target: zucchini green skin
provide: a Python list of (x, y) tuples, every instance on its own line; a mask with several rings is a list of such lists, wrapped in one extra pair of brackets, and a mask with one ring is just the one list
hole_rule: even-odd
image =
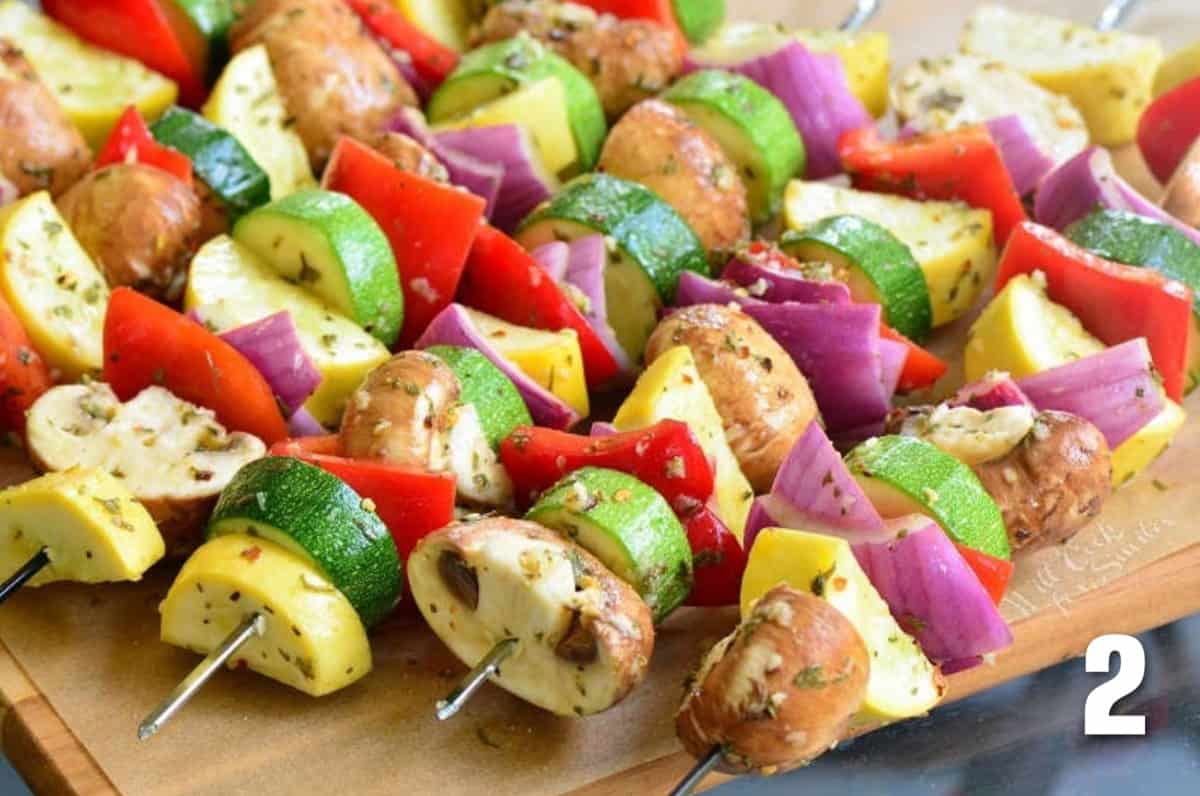
[(548, 490), (526, 514), (527, 519), (563, 534), (589, 551), (617, 575), (631, 584), (647, 603), (657, 624), (686, 600), (693, 584), (692, 555), (685, 531), (664, 498), (652, 488), (627, 473), (589, 466), (570, 474)]
[(477, 349), (443, 345), (429, 347), (426, 352), (437, 356), (448, 366), (458, 379), (462, 389), (461, 398), (464, 403), (475, 406), (480, 423), (489, 444), (494, 450), (519, 426), (532, 426), (533, 421), (525, 403), (513, 382)]
[(1003, 519), (999, 508), (968, 466), (923, 440), (902, 436), (882, 436), (859, 444), (845, 457), (846, 466), (857, 479), (878, 479), (920, 505), (928, 515), (935, 519), (954, 541), (1001, 559), (1010, 559), (1011, 552)]
[(196, 174), (228, 206), (234, 219), (270, 200), (270, 178), (233, 135), (213, 124), (199, 114), (175, 106), (168, 109), (151, 127), (151, 133), (157, 141), (181, 151), (191, 159)]
[(1098, 210), (1069, 226), (1067, 237), (1078, 245), (1106, 259), (1125, 264), (1150, 268), (1168, 277), (1184, 283), (1194, 291), (1193, 311), (1200, 318), (1200, 247), (1172, 226), (1125, 211), (1115, 210)]
[(679, 80), (661, 95), (661, 99), (679, 107), (697, 124), (713, 136), (739, 168), (747, 187), (751, 216), (756, 223), (764, 223), (778, 212), (787, 183), (805, 168), (806, 158), (804, 143), (788, 110), (776, 96), (745, 76), (720, 70), (706, 70), (693, 73)]
[(695, 233), (673, 208), (644, 186), (603, 173), (595, 173), (576, 177), (545, 204), (534, 211), (520, 226), (517, 235), (543, 222), (561, 220), (575, 223), (612, 238), (628, 257), (639, 265), (654, 285), (665, 304), (673, 301), (679, 278), (683, 271), (691, 271), (708, 276), (709, 264), (703, 247)]
[(723, 23), (726, 15), (726, 0), (673, 0), (673, 9), (675, 18), (687, 39), (693, 44), (700, 44), (707, 40)]
[(780, 242), (783, 251), (803, 261), (834, 262), (841, 258), (845, 265), (856, 268), (871, 284), (883, 308), (888, 325), (913, 340), (922, 340), (930, 331), (932, 324), (932, 303), (923, 272), (908, 247), (882, 226), (866, 219), (851, 215), (828, 217), (799, 231), (793, 230), (785, 233)]
[[(393, 345), (403, 324), (404, 304), (398, 269), (391, 245), (376, 221), (359, 205), (345, 194), (317, 189), (309, 189), (296, 192), (258, 208), (240, 218), (234, 227), (233, 238), (253, 249), (267, 261), (271, 262), (271, 251), (253, 243), (253, 228), (260, 225), (279, 225), (282, 231), (291, 225), (311, 230), (323, 240), (338, 262), (327, 263), (344, 281), (349, 305), (336, 307), (386, 345)], [(325, 300), (335, 304), (327, 295)]]
[(234, 22), (235, 16), (232, 0), (171, 0), (191, 21), (208, 42), (209, 80), (215, 79), (229, 58), (228, 43), (228, 31)]
[(597, 162), (607, 131), (607, 123), (601, 102), (591, 82), (569, 62), (523, 32), (515, 37), (479, 48), (465, 54), (455, 69), (431, 97), (427, 112), (431, 123), (444, 121), (472, 108), (460, 108), (455, 95), (471, 82), (482, 79), (500, 79), (507, 82), (508, 88), (499, 94), (509, 93), (518, 86), (553, 77), (561, 82), (567, 98), (567, 111), (579, 156), (578, 172), (589, 172)]
[(294, 552), (302, 549), (352, 604), (367, 627), (384, 618), (399, 601), (403, 588), (402, 564), (390, 532), (374, 511), (364, 507), (364, 500), (340, 479), (316, 467), (289, 457), (268, 457), (248, 464), (237, 473), (221, 495), (206, 530), (206, 540), (233, 532), (264, 536), (258, 529), (273, 529)]

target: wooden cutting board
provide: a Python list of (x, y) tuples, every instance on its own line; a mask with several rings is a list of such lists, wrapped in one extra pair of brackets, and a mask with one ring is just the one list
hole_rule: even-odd
[[(157, 642), (157, 607), (173, 572), (159, 570), (141, 583), (90, 588), (66, 585), (22, 592), (0, 610), (0, 694), (8, 708), (1, 733), (4, 751), (37, 792), (82, 794), (293, 793), (334, 781), (344, 793), (468, 794), (591, 794), (664, 793), (692, 762), (679, 752), (670, 724), (684, 674), (707, 647), (734, 625), (734, 611), (681, 611), (662, 628), (648, 681), (616, 709), (585, 721), (547, 716), (494, 688), (485, 689), (458, 719), (441, 725), (432, 718), (433, 704), (464, 670), (413, 616), (403, 613), (372, 633), (376, 670), (359, 684), (324, 699), (314, 700), (247, 672), (222, 672), (155, 740), (139, 745), (135, 725), (196, 661), (195, 656)], [(1092, 638), (1105, 632), (1139, 632), (1200, 610), (1200, 534), (1190, 518), (1200, 516), (1200, 420), (1192, 420), (1172, 449), (1146, 474), (1113, 497), (1098, 521), (1066, 546), (1022, 557), (1003, 613), (1013, 622), (1017, 642), (994, 663), (950, 677), (952, 700), (1080, 654)], [(951, 0), (887, 0), (871, 28), (890, 31), (896, 66), (953, 48), (962, 22), (977, 3)], [(729, 0), (731, 14), (813, 27), (831, 27), (847, 13), (849, 3)], [(1129, 29), (1161, 36), (1169, 48), (1200, 36), (1193, 0), (1156, 0), (1131, 18)], [(1015, 0), (1011, 5), (1093, 20), (1104, 0)], [(0, 484), (28, 477), (18, 451), (0, 451)], [(1117, 153), (1124, 174), (1152, 191), (1135, 152)], [(1186, 406), (1200, 418), (1200, 396)], [(949, 346), (962, 328), (941, 340)]]

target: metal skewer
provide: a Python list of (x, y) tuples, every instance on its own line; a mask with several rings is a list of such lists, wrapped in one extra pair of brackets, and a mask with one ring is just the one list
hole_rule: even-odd
[(855, 32), (870, 20), (878, 12), (883, 0), (857, 0), (855, 8), (839, 25), (838, 30), (850, 33)]
[(677, 785), (668, 796), (690, 796), (697, 785), (715, 768), (721, 757), (721, 746), (714, 746), (705, 757), (701, 759)]
[(1102, 32), (1112, 31), (1123, 26), (1130, 13), (1139, 4), (1140, 0), (1110, 0), (1095, 24), (1095, 28)]
[(258, 612), (248, 618), (186, 676), (164, 701), (148, 715), (138, 727), (138, 739), (144, 741), (153, 736), (213, 675), (251, 636), (260, 636), (264, 633), (266, 624), (264, 617)]
[(439, 720), (446, 720), (456, 715), (478, 689), (486, 682), (487, 678), (499, 671), (500, 664), (511, 655), (517, 645), (517, 638), (507, 638), (497, 643), (491, 650), (459, 683), (446, 697), (436, 703), (436, 715)]
[(15, 592), (49, 563), (49, 559), (46, 548), (42, 548), (19, 569), (0, 585), (0, 604), (7, 600), (10, 595)]

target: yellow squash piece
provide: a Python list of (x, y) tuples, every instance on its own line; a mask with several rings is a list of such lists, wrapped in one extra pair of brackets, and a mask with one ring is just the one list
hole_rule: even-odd
[(164, 541), (149, 513), (119, 480), (102, 470), (88, 468), (48, 474), (0, 492), (0, 577), (6, 577), (44, 548), (50, 561), (28, 584), (34, 586), (63, 580), (89, 583), (140, 580), (144, 572), (164, 555)]
[(981, 379), (990, 371), (1007, 371), (1015, 380), (1103, 350), (1106, 346), (1084, 329), (1080, 321), (1066, 308), (1048, 299), (1040, 272), (1013, 277), (988, 305), (970, 329), (964, 353), (966, 381)]
[(282, 102), (265, 46), (258, 45), (241, 52), (228, 63), (203, 108), (203, 116), (232, 134), (269, 176), (272, 200), (316, 185), (303, 143), (289, 121), (289, 116)]
[(641, 375), (632, 391), (618, 410), (613, 423), (619, 432), (644, 428), (664, 419), (673, 419), (687, 423), (710, 460), (715, 462), (715, 482), (716, 512), (729, 529), (741, 540), (754, 493), (726, 439), (721, 418), (686, 346), (679, 346), (662, 353)]
[(67, 380), (74, 380), (86, 373), (98, 371), (102, 365), (102, 332), (109, 291), (104, 277), (74, 236), (47, 193), (42, 190), (0, 210), (0, 293), (9, 303), (47, 363)]
[(1159, 67), (1155, 78), (1153, 91), (1155, 97), (1159, 96), (1189, 80), (1200, 76), (1200, 39), (1170, 54)]
[(322, 382), (304, 406), (320, 422), (331, 427), (339, 425), (345, 402), (369, 372), (390, 357), (387, 348), (355, 323), (328, 307), (308, 291), (283, 279), (257, 256), (227, 236), (221, 236), (208, 242), (194, 257), (184, 298), (185, 310), (197, 310), (206, 323), (219, 332), (255, 321), (283, 310), (290, 311), (304, 349), (322, 375)]
[(828, 30), (805, 30), (796, 33), (797, 38), (812, 50), (837, 54), (842, 63), (850, 90), (864, 105), (868, 112), (877, 118), (885, 114), (888, 107), (888, 99), (890, 68), (890, 40), (887, 33), (876, 31), (863, 31), (852, 33)]
[(1093, 142), (1110, 147), (1120, 146), (1134, 139), (1140, 115), (1151, 99), (1155, 76), (1163, 57), (1162, 47), (1156, 39), (1116, 31), (1100, 32), (1090, 27), (1054, 17), (1022, 12), (995, 5), (986, 5), (979, 8), (965, 26), (961, 41), (962, 51), (1004, 62), (1016, 68), (1047, 89), (1069, 97), (1085, 118)]
[(576, 331), (570, 330), (553, 332), (519, 326), (474, 310), (467, 310), (473, 324), (497, 351), (545, 389), (561, 399), (582, 416), (587, 417), (590, 409), (582, 356)]
[(529, 134), (546, 172), (557, 174), (578, 161), (578, 153), (567, 110), (568, 106), (562, 81), (552, 76), (521, 87), (515, 91), (478, 107), (460, 118), (439, 122), (434, 130), (444, 130), (518, 124)]
[(197, 549), (184, 565), (160, 607), (162, 641), (205, 655), (218, 646), (231, 631), (256, 612), (265, 620), (265, 633), (248, 639), (229, 662), (230, 669), (241, 665), (313, 696), (322, 696), (351, 684), (369, 672), (373, 664), (365, 629), (349, 601), (311, 563), (263, 538), (236, 533), (215, 538)]
[(148, 121), (153, 121), (176, 100), (178, 89), (174, 82), (138, 62), (92, 45), (79, 38), (70, 30), (31, 8), (20, 0), (0, 0), (0, 35), (13, 41), (22, 49), (41, 79), (54, 95), (72, 122), (78, 127), (94, 150), (101, 147), (127, 105), (134, 104)]
[(935, 327), (947, 324), (967, 313), (990, 281), (996, 260), (991, 213), (958, 203), (933, 201), (922, 202), (902, 197), (866, 192), (819, 182), (794, 180), (785, 191), (784, 211), (787, 228), (800, 229), (829, 216), (848, 214), (860, 216), (889, 230), (908, 247), (922, 269), (929, 290)]
[(1112, 452), (1112, 481), (1114, 486), (1118, 487), (1126, 483), (1147, 467), (1160, 455), (1165, 451), (1186, 420), (1186, 413), (1180, 405), (1166, 398), (1164, 407), (1158, 416), (1140, 429), (1136, 434), (1123, 442)]
[(753, 603), (768, 591), (781, 583), (821, 597), (842, 612), (860, 634), (870, 653), (870, 675), (862, 708), (852, 721), (852, 725), (896, 720), (924, 714), (940, 700), (943, 690), (939, 672), (928, 660), (913, 638), (901, 629), (859, 565), (848, 542), (837, 537), (797, 530), (769, 528), (760, 532), (753, 545), (742, 581), (741, 610), (743, 618), (749, 614)]
[(488, 4), (466, 0), (392, 0), (393, 4), (416, 26), (430, 36), (443, 44), (456, 50), (463, 51), (467, 50), (469, 30), (477, 15), (481, 17)]

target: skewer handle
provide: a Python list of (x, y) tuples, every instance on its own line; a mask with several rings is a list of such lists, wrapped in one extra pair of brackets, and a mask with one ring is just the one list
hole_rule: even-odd
[(850, 33), (856, 32), (877, 13), (882, 4), (882, 0), (856, 0), (855, 9), (839, 24), (839, 30)]
[(715, 768), (721, 757), (721, 746), (714, 746), (705, 757), (701, 759), (677, 785), (668, 796), (690, 796), (697, 785)]
[(248, 618), (188, 674), (162, 703), (144, 719), (138, 728), (138, 739), (144, 741), (153, 736), (213, 675), (250, 637), (263, 634), (266, 625), (264, 617), (258, 612)]
[(1111, 31), (1122, 27), (1132, 10), (1139, 4), (1140, 0), (1110, 0), (1095, 24), (1096, 29), (1102, 32)]
[(500, 641), (490, 651), (460, 682), (444, 699), (438, 701), (436, 705), (436, 715), (438, 719), (444, 721), (456, 715), (472, 696), (486, 681), (489, 677), (499, 671), (500, 664), (512, 654), (518, 644), (515, 638), (508, 638)]
[(10, 595), (15, 592), (49, 563), (49, 558), (45, 548), (42, 548), (19, 569), (0, 585), (0, 604), (7, 600)]

